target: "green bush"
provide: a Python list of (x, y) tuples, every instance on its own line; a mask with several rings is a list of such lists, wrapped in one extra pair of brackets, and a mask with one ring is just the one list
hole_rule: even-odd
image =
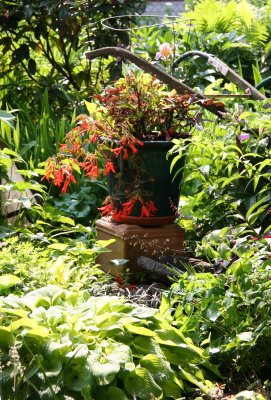
[[(33, 0), (26, 3), (19, 1), (2, 1), (0, 7), (0, 49), (3, 56), (0, 77), (0, 85), (4, 95), (5, 102), (10, 103), (14, 97), (23, 99), (27, 103), (35, 103), (35, 97), (39, 96), (39, 91), (43, 92), (45, 87), (49, 88), (50, 98), (58, 101), (61, 114), (67, 102), (66, 93), (76, 98), (73, 93), (80, 92), (81, 99), (94, 90), (100, 79), (104, 79), (102, 62), (91, 63), (86, 61), (84, 54), (85, 50), (112, 45), (129, 45), (129, 35), (120, 31), (112, 31), (103, 27), (101, 20), (112, 16), (133, 14), (144, 10), (146, 0), (128, 0), (100, 0), (65, 2), (61, 0), (49, 0), (43, 1)], [(118, 27), (127, 26), (132, 19), (128, 17), (109, 21), (111, 26)], [(112, 76), (118, 71), (114, 62), (110, 67)]]

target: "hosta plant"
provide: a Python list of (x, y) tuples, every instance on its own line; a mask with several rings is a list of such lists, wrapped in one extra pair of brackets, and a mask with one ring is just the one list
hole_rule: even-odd
[(216, 368), (211, 365), (203, 350), (188, 339), (177, 329), (171, 326), (156, 309), (125, 303), (123, 298), (110, 296), (90, 297), (86, 292), (74, 293), (52, 285), (29, 293), (22, 297), (11, 295), (0, 300), (0, 314), (1, 318), (0, 339), (2, 372), (0, 378), (2, 399), (17, 399), (19, 395), (23, 399), (93, 399), (98, 400), (128, 399), (177, 399), (196, 388), (201, 392), (208, 393), (213, 385), (206, 378), (207, 371), (216, 372)]
[[(141, 208), (141, 216), (146, 217), (155, 215), (157, 209), (146, 188), (142, 189), (142, 181), (151, 180), (151, 176), (144, 174), (138, 160), (138, 154), (148, 141), (170, 141), (174, 138), (187, 137), (200, 118), (198, 110), (195, 106), (196, 99), (188, 95), (178, 95), (174, 91), (168, 92), (167, 87), (151, 75), (143, 73), (137, 73), (131, 70), (124, 77), (95, 97), (93, 103), (86, 103), (89, 114), (78, 116), (79, 125), (67, 134), (58, 154), (48, 160), (45, 177), (48, 181), (52, 178), (55, 185), (61, 187), (64, 194), (70, 183), (76, 181), (76, 173), (84, 173), (87, 178), (96, 179), (100, 174), (111, 175), (117, 180), (118, 194), (107, 198), (102, 209), (102, 215), (112, 215), (117, 222), (122, 217), (129, 216), (136, 206)], [(133, 168), (132, 182), (128, 185), (122, 167), (126, 161)], [(123, 195), (121, 205), (119, 195)]]

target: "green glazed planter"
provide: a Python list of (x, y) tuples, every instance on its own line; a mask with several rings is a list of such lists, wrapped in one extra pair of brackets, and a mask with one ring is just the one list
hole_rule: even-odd
[[(145, 194), (145, 198), (152, 201), (157, 209), (154, 216), (146, 217), (141, 217), (141, 204), (136, 204), (130, 216), (121, 218), (118, 222), (127, 224), (146, 225), (164, 225), (173, 222), (178, 215), (178, 206), (180, 194), (180, 186), (182, 179), (182, 168), (184, 164), (184, 159), (183, 157), (176, 162), (171, 173), (170, 168), (173, 156), (167, 154), (174, 144), (168, 141), (152, 141), (150, 142), (144, 142), (144, 146), (140, 147), (138, 153), (134, 155), (132, 159), (125, 160), (119, 156), (114, 162), (116, 174), (109, 174), (108, 179), (109, 194), (113, 200), (114, 207), (120, 209), (122, 203), (127, 202), (132, 193), (136, 193), (139, 187), (140, 192)], [(175, 173), (179, 170), (178, 174)]]

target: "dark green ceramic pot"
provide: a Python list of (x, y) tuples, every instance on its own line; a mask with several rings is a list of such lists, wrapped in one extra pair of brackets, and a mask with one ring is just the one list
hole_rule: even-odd
[[(184, 159), (182, 158), (176, 162), (172, 171), (170, 173), (170, 168), (173, 157), (167, 153), (173, 146), (172, 142), (166, 141), (153, 141), (151, 142), (144, 142), (144, 146), (140, 147), (139, 152), (125, 161), (122, 156), (114, 160), (116, 170), (116, 174), (110, 174), (108, 178), (109, 192), (115, 208), (121, 209), (121, 205), (129, 200), (134, 193), (142, 193), (144, 197), (153, 202), (157, 210), (152, 217), (141, 217), (142, 206), (138, 201), (129, 217), (122, 217), (118, 222), (130, 224), (145, 225), (162, 225), (170, 223), (175, 220), (178, 214), (178, 206), (180, 194), (180, 186), (182, 178), (182, 168), (184, 164)], [(177, 170), (180, 173), (176, 174)]]

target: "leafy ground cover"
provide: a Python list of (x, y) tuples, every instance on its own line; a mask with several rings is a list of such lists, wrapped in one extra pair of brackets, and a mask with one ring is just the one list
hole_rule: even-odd
[(207, 393), (212, 385), (206, 378), (206, 369), (216, 374), (216, 368), (211, 365), (203, 350), (166, 321), (155, 309), (125, 303), (123, 298), (110, 296), (92, 297), (85, 292), (70, 292), (55, 286), (47, 286), (20, 297), (11, 295), (1, 299), (1, 310), (2, 326), (0, 331), (1, 339), (1, 362), (2, 366), (1, 385), (3, 398), (32, 398), (37, 395), (41, 398), (64, 399), (68, 397), (75, 399), (96, 399), (157, 398), (177, 398), (184, 389), (188, 392), (192, 385)]

